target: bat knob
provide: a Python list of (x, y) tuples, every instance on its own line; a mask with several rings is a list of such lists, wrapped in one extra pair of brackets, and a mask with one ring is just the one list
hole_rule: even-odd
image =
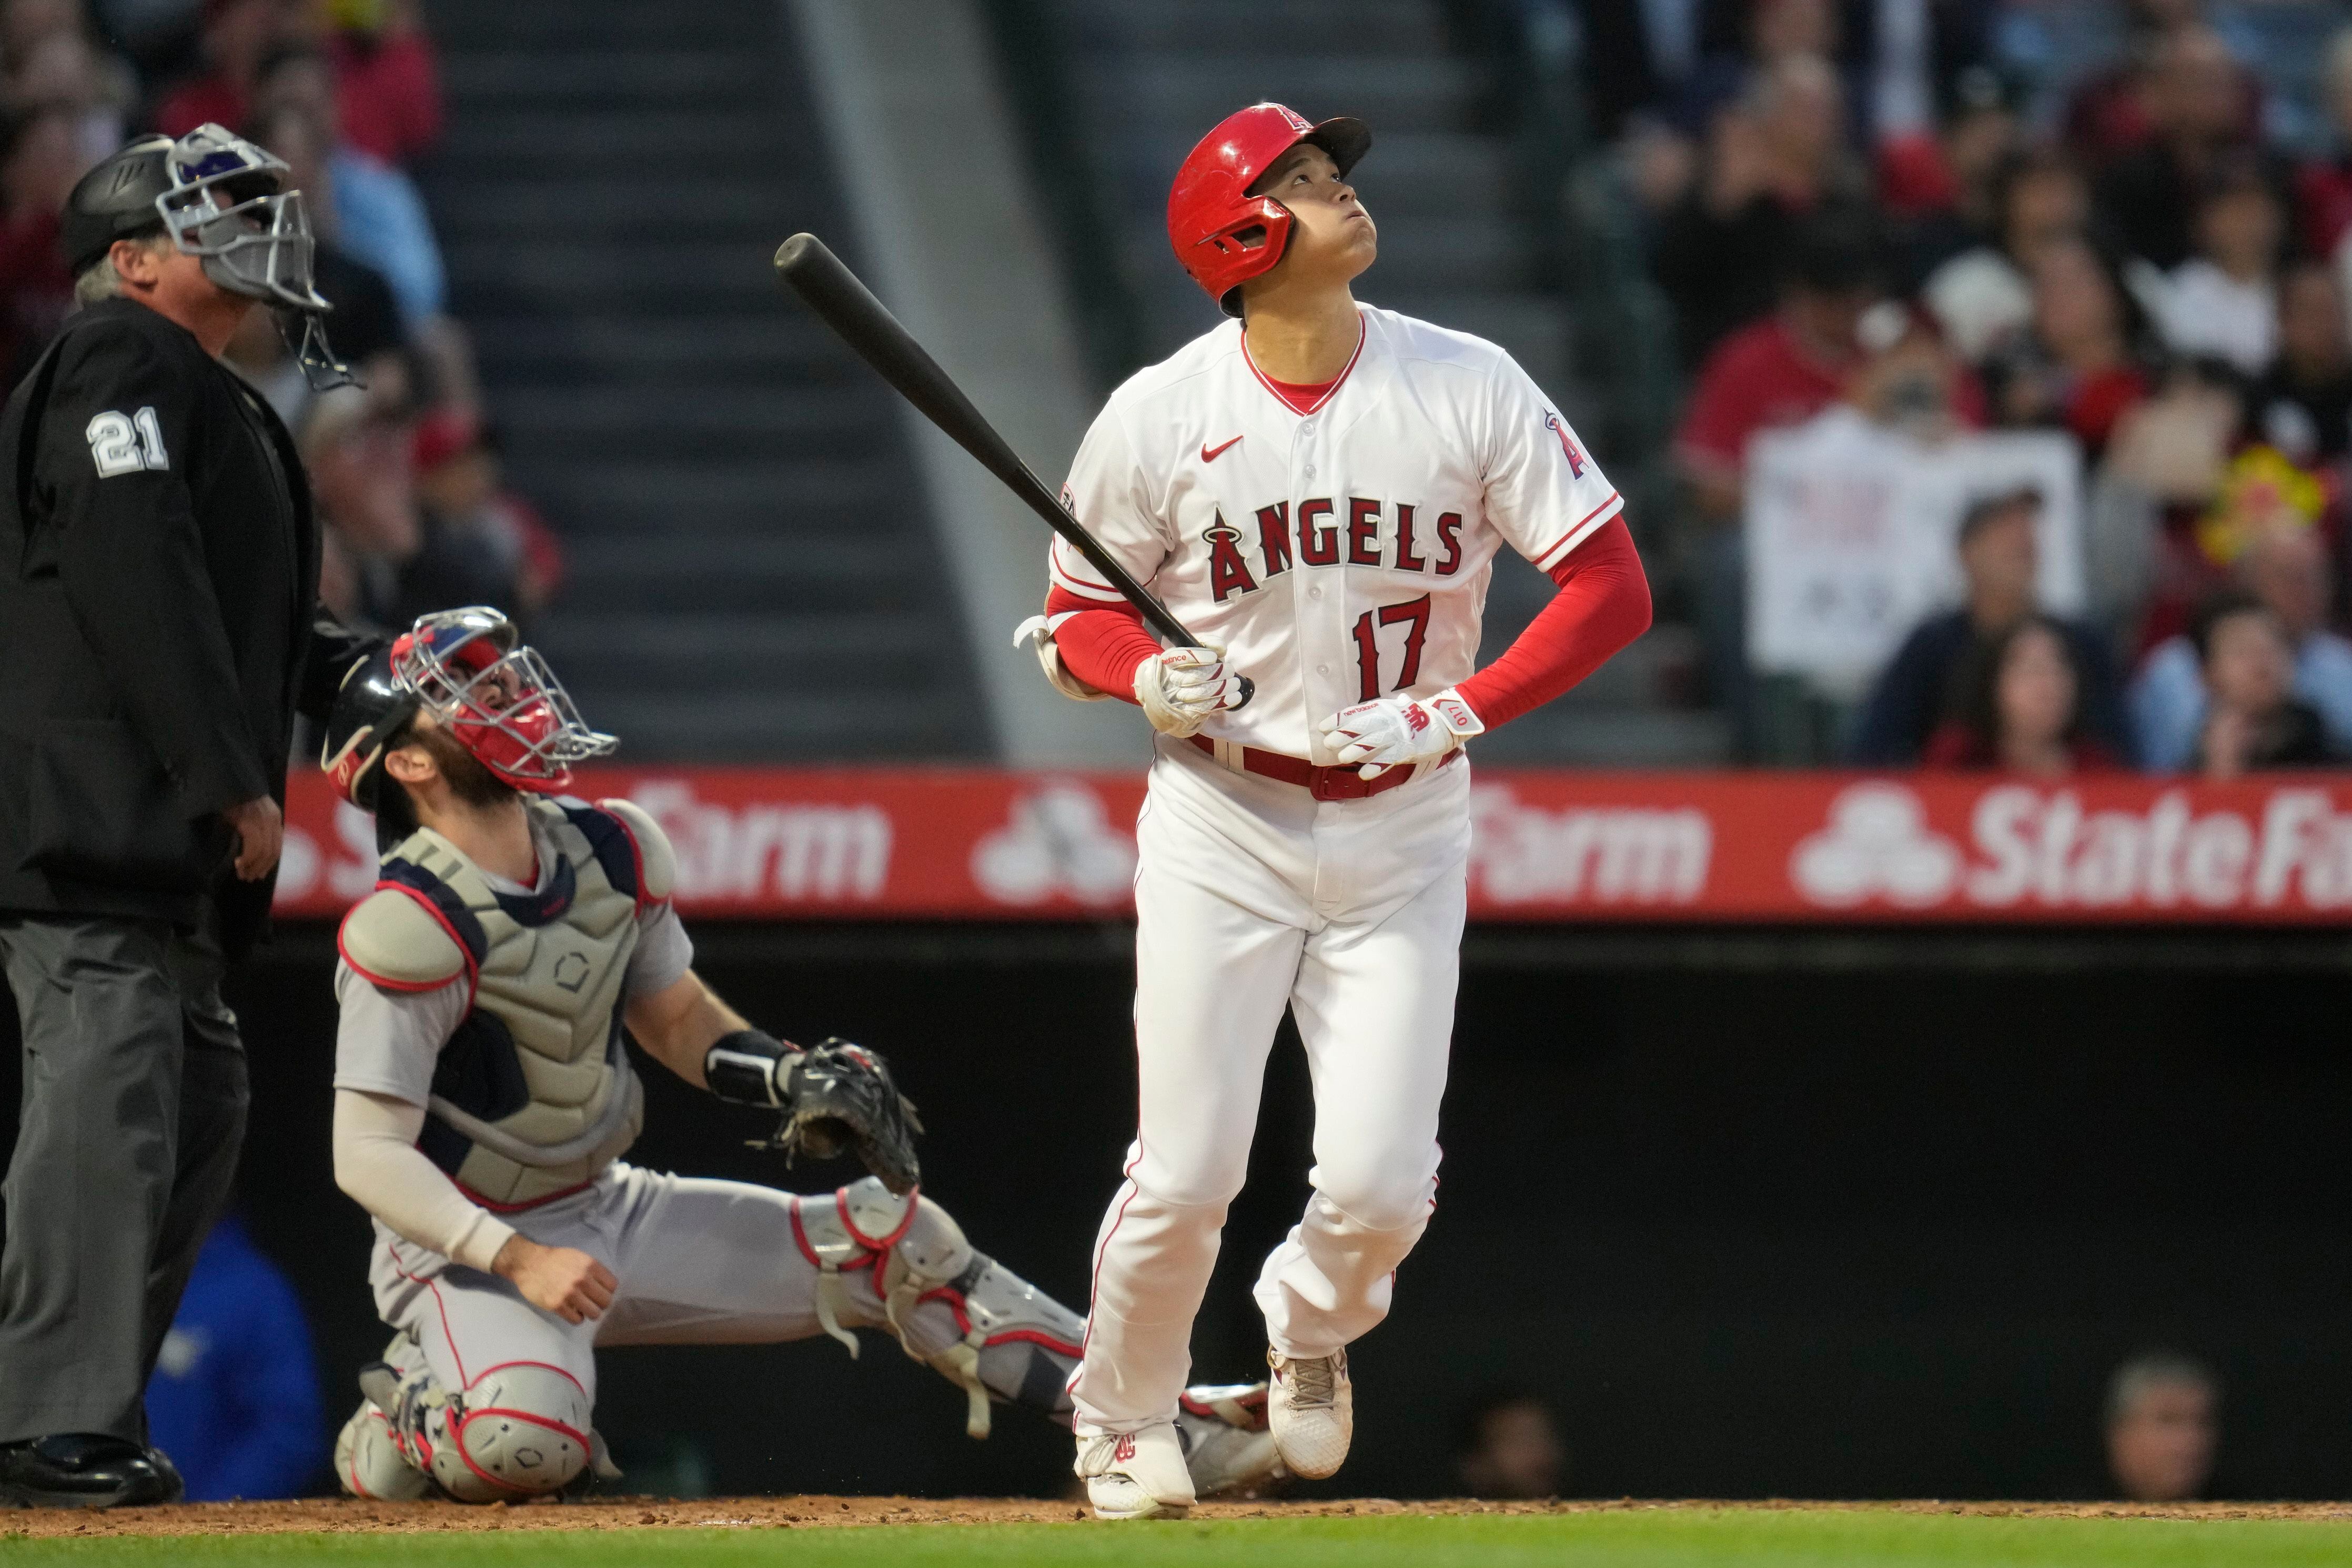
[(1246, 706), (1253, 698), (1255, 691), (1255, 683), (1246, 675), (1236, 676), (1236, 681), (1239, 690), (1239, 697), (1227, 711), (1236, 711)]

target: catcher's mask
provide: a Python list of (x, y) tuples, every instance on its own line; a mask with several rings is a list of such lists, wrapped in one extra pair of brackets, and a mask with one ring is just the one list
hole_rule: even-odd
[(206, 276), (220, 288), (273, 306), (280, 329), (315, 391), (355, 382), (327, 343), (322, 317), (332, 308), (313, 283), (314, 236), (301, 192), (286, 187), (289, 166), (266, 150), (210, 122), (173, 140), (154, 136), (131, 142), (85, 174), (68, 201), (60, 238), (77, 274), (105, 255), (112, 241), (162, 230), (183, 253), (201, 258)]
[(612, 753), (617, 739), (589, 728), (540, 653), (521, 643), (513, 623), (493, 608), (473, 607), (429, 614), (348, 674), (329, 722), (321, 763), (339, 795), (367, 810), (376, 810), (384, 754), (403, 742), (418, 713), (425, 713), (496, 777), (519, 789), (555, 795), (572, 786), (572, 764)]

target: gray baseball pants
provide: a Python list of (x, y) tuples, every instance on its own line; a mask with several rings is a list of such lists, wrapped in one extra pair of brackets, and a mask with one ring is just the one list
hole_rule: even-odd
[(223, 958), (211, 936), (154, 919), (0, 914), (0, 957), (21, 1021), (25, 1068), (18, 1137), (4, 1186), (5, 1244), (0, 1254), (0, 1444), (70, 1431), (146, 1441), (142, 1394), (205, 1238), (229, 1197), (247, 1112), (247, 1063), (235, 1017), (220, 998)]

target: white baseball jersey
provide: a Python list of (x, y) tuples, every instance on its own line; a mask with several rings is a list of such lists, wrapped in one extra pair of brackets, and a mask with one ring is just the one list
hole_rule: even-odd
[[(1314, 725), (1337, 710), (1393, 692), (1432, 696), (1473, 674), (1492, 560), (1505, 543), (1547, 571), (1621, 510), (1622, 499), (1545, 395), (1500, 347), (1384, 309), (1362, 306), (1363, 337), (1347, 371), (1316, 406), (1302, 415), (1268, 386), (1245, 350), (1241, 322), (1226, 322), (1119, 387), (1093, 424), (1076, 459), (1063, 498), (1087, 529), (1194, 634), (1225, 649), (1228, 667), (1256, 684), (1251, 704), (1212, 718), (1202, 734), (1331, 764)], [(1074, 549), (1057, 538), (1049, 558), (1054, 584), (1090, 601), (1123, 602)]]

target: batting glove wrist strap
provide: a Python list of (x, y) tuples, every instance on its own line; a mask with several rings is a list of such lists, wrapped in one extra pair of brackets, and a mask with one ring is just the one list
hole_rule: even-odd
[(1175, 647), (1139, 663), (1133, 684), (1134, 695), (1156, 730), (1181, 738), (1192, 737), (1213, 714), (1240, 706), (1240, 681), (1226, 671), (1222, 651), (1212, 646)]
[(788, 1103), (780, 1067), (803, 1054), (798, 1048), (781, 1041), (757, 1029), (743, 1029), (722, 1037), (706, 1052), (704, 1070), (709, 1092), (723, 1101), (781, 1109)]

